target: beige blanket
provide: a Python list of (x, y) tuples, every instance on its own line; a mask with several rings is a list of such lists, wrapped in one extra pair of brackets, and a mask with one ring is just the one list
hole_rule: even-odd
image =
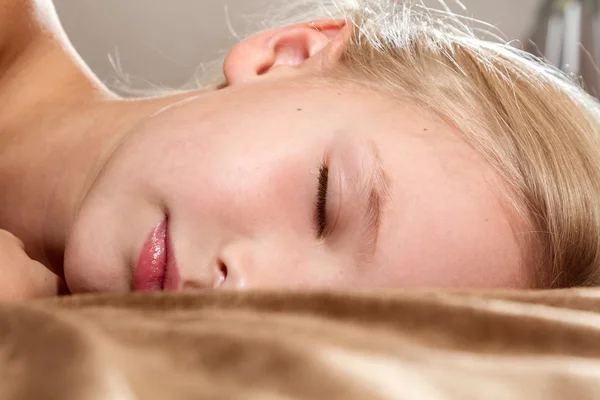
[(502, 292), (482, 294), (465, 293), (405, 292), (334, 294), (226, 293), (71, 297), (24, 304), (0, 304), (0, 398), (5, 399), (411, 399), (600, 399), (600, 289), (546, 292)]

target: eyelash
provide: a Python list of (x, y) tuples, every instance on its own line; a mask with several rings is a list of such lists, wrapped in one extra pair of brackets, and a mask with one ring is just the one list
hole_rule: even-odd
[(323, 238), (326, 231), (328, 223), (327, 218), (327, 199), (329, 167), (324, 163), (322, 163), (319, 170), (317, 199), (315, 211), (315, 218), (318, 237)]

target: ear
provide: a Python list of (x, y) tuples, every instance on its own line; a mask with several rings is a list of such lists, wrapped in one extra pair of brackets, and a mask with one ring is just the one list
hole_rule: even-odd
[(337, 61), (343, 47), (350, 34), (350, 30), (345, 21), (331, 20), (325, 20), (298, 24), (263, 32), (252, 36), (236, 45), (227, 56), (223, 68), (224, 74), (229, 85), (233, 85), (249, 81), (259, 76), (276, 71), (284, 71), (288, 67), (298, 70), (304, 68), (321, 68), (328, 63)]

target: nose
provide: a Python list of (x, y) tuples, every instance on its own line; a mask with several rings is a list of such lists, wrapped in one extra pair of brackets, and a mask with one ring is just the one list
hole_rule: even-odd
[[(209, 265), (199, 266), (189, 271), (189, 276), (182, 278), (183, 289), (208, 290), (215, 289), (238, 290), (263, 289), (286, 289), (312, 286), (324, 275), (323, 268), (317, 268), (315, 263), (311, 261), (310, 252), (300, 243), (279, 238), (255, 238), (237, 238), (217, 249)], [(335, 269), (329, 268), (329, 273), (335, 273)]]
[(227, 265), (220, 259), (216, 259), (209, 267), (204, 270), (207, 272), (198, 274), (183, 279), (182, 288), (185, 290), (198, 290), (217, 289), (223, 287), (228, 279), (229, 271)]
[(216, 288), (231, 290), (272, 289), (281, 289), (305, 286), (316, 278), (311, 273), (315, 269), (310, 267), (308, 252), (302, 250), (302, 245), (291, 241), (284, 242), (279, 238), (270, 240), (266, 238), (258, 239), (254, 238), (233, 243), (222, 248), (218, 254), (216, 265), (222, 279)]

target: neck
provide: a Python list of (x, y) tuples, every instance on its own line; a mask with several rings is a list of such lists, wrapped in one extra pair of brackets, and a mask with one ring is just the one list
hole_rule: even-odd
[[(0, 105), (0, 193), (0, 229), (8, 230), (22, 240), (29, 255), (61, 276), (66, 237), (79, 206), (114, 149), (133, 127), (166, 105), (182, 97), (129, 101), (120, 99), (105, 88), (89, 70), (69, 44), (55, 16), (50, 0), (7, 0), (9, 7), (0, 8)], [(21, 38), (23, 42), (15, 48), (10, 38)], [(17, 20), (18, 24), (2, 24), (8, 20)], [(13, 32), (3, 28), (11, 25)]]

